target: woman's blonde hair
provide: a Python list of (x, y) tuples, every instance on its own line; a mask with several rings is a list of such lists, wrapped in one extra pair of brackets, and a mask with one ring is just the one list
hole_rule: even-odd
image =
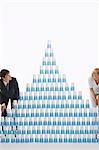
[(92, 78), (94, 74), (95, 74), (99, 75), (99, 68), (95, 68), (92, 73)]

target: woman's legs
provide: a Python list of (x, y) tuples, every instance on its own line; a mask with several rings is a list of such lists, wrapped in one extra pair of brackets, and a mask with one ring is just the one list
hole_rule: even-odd
[[(97, 95), (96, 98), (96, 102), (98, 109), (98, 117), (99, 115), (99, 95)], [(99, 134), (99, 125), (98, 128), (97, 134)]]
[[(95, 104), (95, 99), (94, 101), (91, 97), (91, 102), (92, 108), (97, 108), (98, 107), (98, 112), (99, 114), (99, 109), (98, 105), (96, 105), (97, 101)], [(98, 127), (96, 135), (96, 139), (97, 139), (97, 135), (99, 132), (99, 127)], [(97, 117), (95, 117), (95, 122), (97, 122)]]

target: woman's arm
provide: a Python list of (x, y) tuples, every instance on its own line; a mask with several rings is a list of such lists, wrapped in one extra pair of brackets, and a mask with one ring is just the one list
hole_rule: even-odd
[(90, 92), (92, 97), (96, 104), (96, 95), (93, 89), (94, 88), (90, 88)]

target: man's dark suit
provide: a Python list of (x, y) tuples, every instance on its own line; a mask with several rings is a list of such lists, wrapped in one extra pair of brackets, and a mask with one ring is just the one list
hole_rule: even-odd
[(4, 84), (3, 80), (1, 78), (0, 81), (0, 104), (6, 103), (5, 104), (7, 108), (7, 106), (10, 98), (11, 100), (11, 108), (13, 108), (13, 100), (18, 100), (19, 98), (19, 90), (18, 83), (16, 79), (17, 78), (13, 78), (12, 76), (12, 80), (9, 81), (8, 90), (7, 88)]

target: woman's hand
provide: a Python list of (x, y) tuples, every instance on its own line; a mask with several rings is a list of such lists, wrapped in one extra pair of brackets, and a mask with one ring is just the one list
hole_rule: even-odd
[(97, 95), (96, 98), (96, 105), (99, 106), (99, 95)]

